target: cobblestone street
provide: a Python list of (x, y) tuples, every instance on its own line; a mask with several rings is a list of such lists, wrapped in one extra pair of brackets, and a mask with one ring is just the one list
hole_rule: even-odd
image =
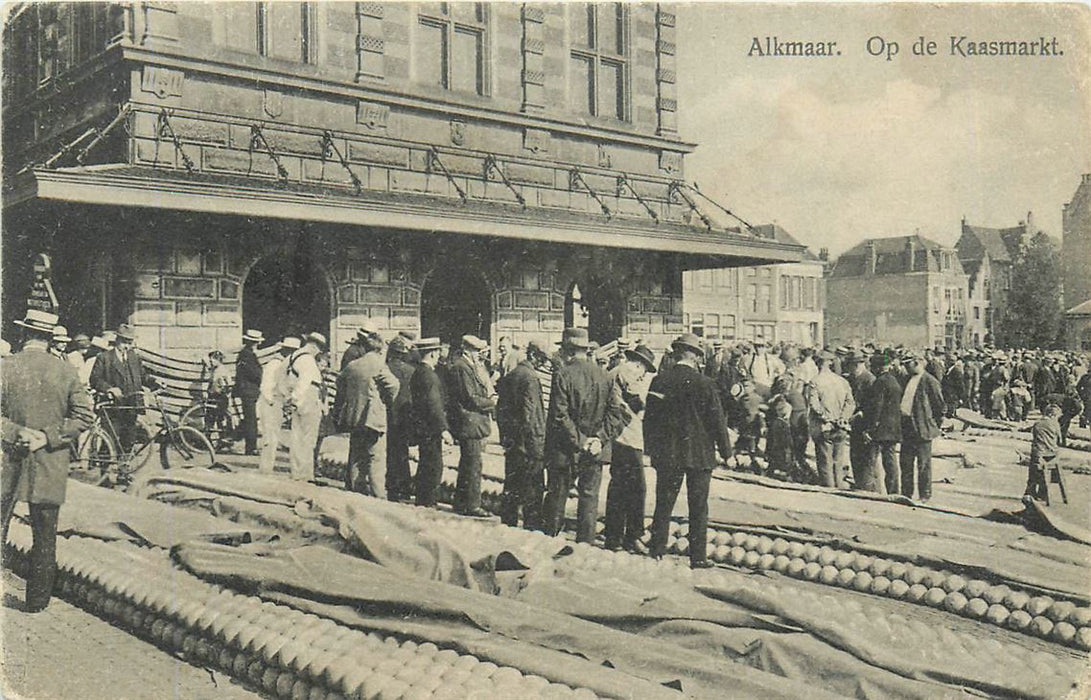
[(6, 571), (3, 578), (2, 661), (3, 682), (0, 691), (2, 697), (35, 700), (78, 698), (86, 700), (165, 698), (255, 698), (261, 697), (243, 688), (223, 674), (196, 667), (62, 600), (54, 598), (45, 612), (33, 615), (22, 612), (24, 581)]

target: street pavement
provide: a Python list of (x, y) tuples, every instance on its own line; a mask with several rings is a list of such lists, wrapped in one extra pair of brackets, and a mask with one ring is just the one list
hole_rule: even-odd
[(10, 572), (3, 573), (2, 644), (0, 651), (0, 697), (45, 700), (77, 698), (84, 700), (146, 700), (150, 698), (223, 699), (255, 699), (261, 696), (245, 689), (223, 674), (194, 666), (62, 600), (54, 598), (46, 610), (37, 614), (23, 613), (24, 581)]

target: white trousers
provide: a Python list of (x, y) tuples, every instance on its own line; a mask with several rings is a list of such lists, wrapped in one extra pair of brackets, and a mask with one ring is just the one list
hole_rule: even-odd
[(317, 442), (322, 413), (320, 409), (316, 409), (302, 413), (298, 411), (292, 414), (292, 425), (290, 439), (290, 455), (291, 479), (308, 481), (314, 479), (314, 453)]
[(280, 444), (283, 413), (281, 406), (276, 403), (272, 403), (259, 399), (257, 406), (257, 411), (262, 444), (259, 462), (259, 470), (264, 473), (273, 474), (276, 456)]

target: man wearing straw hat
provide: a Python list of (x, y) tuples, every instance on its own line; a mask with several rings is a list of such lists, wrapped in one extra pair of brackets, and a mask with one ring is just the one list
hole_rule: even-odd
[(74, 368), (65, 361), (48, 354), (57, 315), (30, 308), (23, 320), (15, 323), (24, 328), (25, 341), (21, 353), (4, 358), (0, 366), (0, 381), (3, 387), (0, 404), (3, 457), (0, 484), (0, 516), (2, 520), (2, 543), (6, 543), (9, 523), (16, 501), (28, 501), (33, 540), (26, 580), (26, 612), (39, 612), (49, 604), (55, 575), (56, 531), (59, 509), (65, 498), (71, 442), (94, 421), (90, 398), (81, 384)]
[(281, 431), (284, 418), (284, 403), (287, 396), (284, 392), (286, 379), (287, 358), (302, 347), (299, 337), (289, 336), (277, 344), (278, 351), (267, 363), (263, 369), (257, 407), (262, 443), (259, 461), (259, 472), (270, 474), (274, 473), (275, 459), (281, 440)]
[(326, 336), (318, 332), (310, 332), (304, 338), (303, 346), (288, 358), (285, 379), (285, 410), (291, 414), (290, 455), (291, 479), (309, 481), (314, 480), (314, 460), (320, 423), (323, 412), (322, 400), (320, 394), (323, 378), (315, 357), (327, 348)]
[(250, 455), (257, 455), (257, 436), (258, 432), (257, 405), (261, 387), (263, 370), (256, 353), (256, 348), (265, 340), (263, 335), (259, 330), (247, 329), (243, 336), (243, 347), (237, 357), (234, 387), (234, 393), (241, 401), (243, 418), (242, 423), (245, 445), (245, 454)]

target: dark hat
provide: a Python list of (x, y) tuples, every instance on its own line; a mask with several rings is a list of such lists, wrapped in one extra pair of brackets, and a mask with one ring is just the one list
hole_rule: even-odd
[(135, 339), (135, 334), (132, 327), (128, 324), (120, 324), (116, 331), (116, 338), (119, 340), (126, 340), (131, 341)]
[(563, 332), (561, 344), (565, 346), (575, 348), (588, 348), (590, 344), (586, 328), (566, 328)]
[(31, 330), (51, 335), (60, 318), (55, 314), (37, 309), (28, 309), (22, 321), (16, 320), (15, 324)]
[(88, 335), (83, 333), (79, 333), (74, 336), (73, 342), (77, 348), (83, 349), (87, 348), (91, 346), (91, 341)]
[(415, 348), (421, 355), (434, 350), (438, 350), (442, 347), (442, 343), (440, 337), (428, 337), (421, 339), (415, 343)]
[(327, 340), (325, 336), (321, 333), (315, 331), (309, 333), (304, 336), (304, 341), (315, 343), (324, 349), (328, 347)]
[(902, 353), (900, 360), (902, 363), (913, 362), (919, 362), (923, 361), (923, 356), (919, 352), (913, 351), (906, 351)]
[(526, 342), (526, 353), (528, 357), (530, 357), (536, 354), (545, 357), (549, 356), (548, 346), (545, 342), (537, 338), (532, 338)]
[(866, 360), (866, 354), (857, 349), (853, 348), (852, 347), (844, 357), (844, 362), (862, 362)]
[(348, 342), (356, 342), (362, 339), (380, 339), (381, 337), (380, 331), (377, 325), (370, 319), (365, 319), (357, 330), (355, 338)]
[(409, 353), (413, 346), (411, 342), (404, 337), (399, 335), (392, 339), (389, 344), (389, 351), (396, 353), (405, 354)]
[(644, 363), (648, 371), (654, 373), (656, 370), (654, 353), (649, 347), (639, 343), (636, 347), (626, 350), (625, 354), (628, 358), (639, 361)]
[(700, 339), (694, 333), (685, 333), (673, 341), (672, 346), (677, 349), (680, 348), (690, 349), (700, 355), (704, 353), (703, 345)]
[(404, 338), (412, 343), (418, 338), (417, 333), (412, 331), (404, 330), (398, 331), (398, 335)]

